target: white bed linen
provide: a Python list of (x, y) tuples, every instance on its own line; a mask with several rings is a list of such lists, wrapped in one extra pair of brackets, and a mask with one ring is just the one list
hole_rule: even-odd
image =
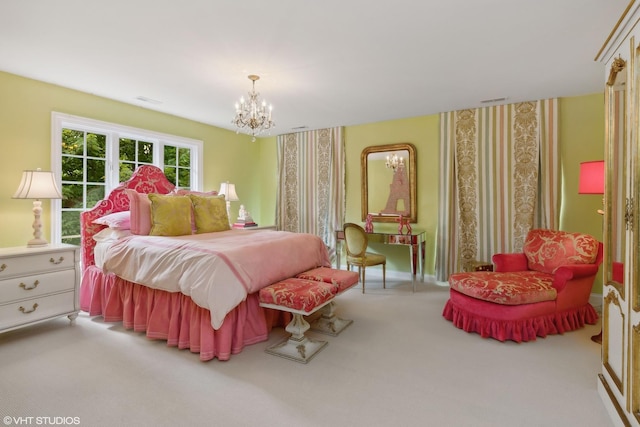
[(330, 266), (327, 248), (319, 237), (309, 234), (264, 230), (249, 231), (241, 230), (231, 230), (222, 232), (173, 237), (147, 236), (133, 236), (118, 240), (108, 247), (103, 264), (103, 271), (113, 273), (126, 280), (153, 288), (171, 292), (181, 292), (190, 297), (197, 305), (210, 310), (212, 327), (216, 330), (221, 326), (225, 316), (251, 293), (278, 281), (318, 266)]
[(96, 242), (94, 249), (94, 260), (95, 264), (98, 268), (102, 269), (107, 250), (111, 244), (122, 238), (133, 235), (129, 230), (122, 230), (110, 228), (105, 228), (93, 236), (93, 238)]
[(98, 268), (102, 269), (104, 264), (104, 260), (108, 249), (114, 241), (105, 241), (103, 242), (97, 242), (94, 249), (94, 258), (95, 264)]

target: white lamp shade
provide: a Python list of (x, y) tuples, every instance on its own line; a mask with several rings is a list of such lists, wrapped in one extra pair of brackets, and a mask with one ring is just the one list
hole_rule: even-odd
[(53, 172), (39, 169), (23, 171), (22, 179), (16, 192), (13, 197), (17, 199), (34, 199), (33, 206), (34, 221), (32, 225), (34, 230), (34, 238), (29, 241), (27, 247), (39, 247), (48, 245), (47, 239), (42, 238), (42, 224), (41, 220), (42, 206), (40, 199), (61, 199), (62, 195), (57, 185)]
[(236, 185), (228, 182), (223, 182), (220, 186), (219, 194), (225, 196), (225, 200), (228, 201), (239, 201), (239, 199), (236, 193), (235, 186)]
[(16, 192), (13, 197), (17, 199), (61, 199), (62, 195), (57, 185), (55, 178), (54, 173), (50, 171), (43, 171), (39, 169), (35, 170), (27, 170), (23, 171), (22, 179)]

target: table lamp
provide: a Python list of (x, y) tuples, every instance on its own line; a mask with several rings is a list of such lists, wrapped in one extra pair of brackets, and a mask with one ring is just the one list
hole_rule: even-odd
[(18, 188), (12, 198), (21, 199), (34, 199), (33, 204), (34, 223), (33, 221), (34, 237), (27, 244), (28, 247), (39, 247), (48, 245), (47, 239), (42, 238), (42, 224), (41, 220), (42, 206), (41, 199), (61, 199), (62, 195), (57, 185), (54, 173), (50, 171), (43, 171), (39, 168), (35, 170), (27, 170), (23, 171), (22, 178)]
[(221, 183), (219, 192), (217, 193), (220, 195), (225, 195), (227, 213), (230, 225), (232, 223), (230, 212), (230, 201), (239, 201), (235, 188), (235, 184), (232, 184), (228, 182)]

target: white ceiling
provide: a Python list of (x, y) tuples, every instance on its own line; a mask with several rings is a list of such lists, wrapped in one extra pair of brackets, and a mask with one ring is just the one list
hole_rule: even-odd
[[(323, 0), (319, 1), (301, 0), (1, 0), (0, 5), (0, 70), (233, 130), (234, 103), (252, 87), (247, 74), (261, 75), (255, 89), (274, 106), (275, 135), (288, 133), (303, 125), (310, 129), (384, 121), (481, 106), (481, 100), (507, 98), (503, 103), (589, 94), (602, 91), (605, 77), (604, 65), (593, 60), (630, 0)], [(140, 101), (139, 96), (162, 102), (158, 105)]]

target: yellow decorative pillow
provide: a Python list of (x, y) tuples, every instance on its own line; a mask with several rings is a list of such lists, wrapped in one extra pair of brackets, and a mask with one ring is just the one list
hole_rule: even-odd
[(226, 204), (224, 196), (202, 196), (190, 194), (191, 201), (193, 206), (196, 230), (197, 234), (203, 233), (223, 231), (230, 229), (229, 221), (226, 209)]
[(191, 208), (192, 210), (191, 200), (186, 196), (176, 196), (153, 194), (149, 194), (149, 199), (151, 203), (151, 227), (149, 235), (162, 236), (173, 236), (188, 235), (192, 234), (191, 221)]

